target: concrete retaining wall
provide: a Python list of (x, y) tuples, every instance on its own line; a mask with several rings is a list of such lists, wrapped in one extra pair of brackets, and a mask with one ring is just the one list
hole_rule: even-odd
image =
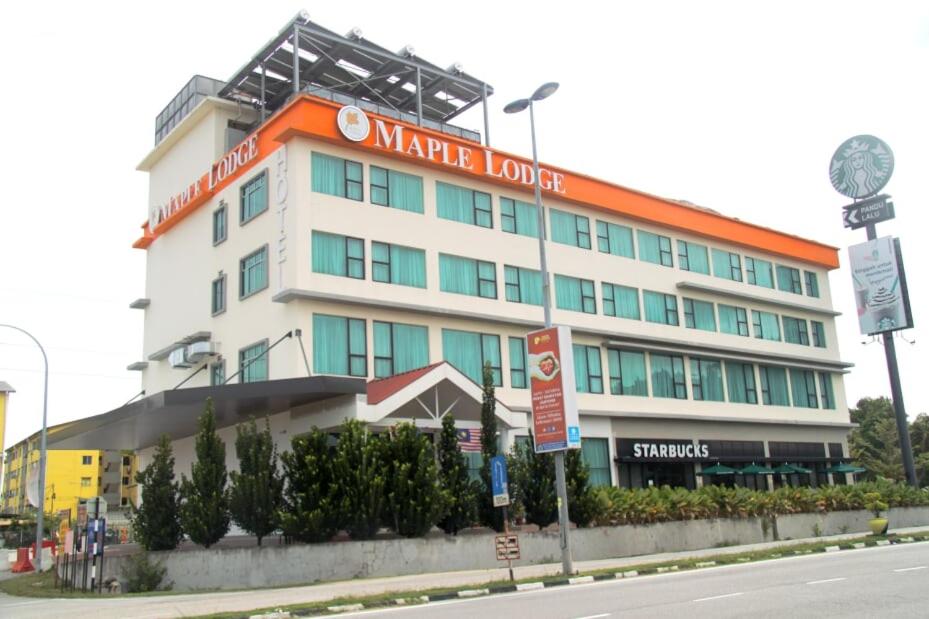
[[(174, 582), (175, 590), (227, 589), (278, 586), (358, 578), (492, 568), (502, 566), (496, 561), (492, 534), (465, 534), (455, 537), (440, 536), (416, 539), (387, 539), (319, 544), (173, 551), (150, 553), (167, 568), (167, 579)], [(775, 527), (759, 518), (702, 520), (572, 530), (573, 555), (576, 560), (593, 560), (756, 543), (781, 539), (796, 539), (868, 531), (869, 511), (778, 516)], [(521, 560), (513, 563), (519, 565), (559, 562), (558, 533), (520, 533)], [(892, 509), (889, 514), (890, 528), (929, 525), (929, 507)], [(127, 556), (107, 557), (104, 576), (120, 576)]]

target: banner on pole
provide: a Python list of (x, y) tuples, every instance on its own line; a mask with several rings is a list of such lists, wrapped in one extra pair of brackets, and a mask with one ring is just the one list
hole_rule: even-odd
[(527, 337), (528, 365), (531, 387), (534, 445), (536, 453), (560, 451), (567, 449), (580, 449), (581, 441), (576, 396), (571, 330), (563, 325), (529, 333)]
[(849, 247), (849, 252), (855, 298), (861, 334), (870, 335), (913, 327), (913, 323), (899, 243), (895, 238), (887, 236)]

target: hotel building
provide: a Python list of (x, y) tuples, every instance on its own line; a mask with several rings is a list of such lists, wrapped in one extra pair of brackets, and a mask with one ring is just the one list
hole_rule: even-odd
[[(92, 445), (138, 450), (144, 467), (161, 432), (173, 436), (178, 471), (189, 471), (197, 417), (207, 396), (213, 397), (230, 467), (234, 465), (234, 424), (267, 413), (280, 451), (311, 426), (335, 430), (346, 418), (361, 418), (377, 429), (411, 418), (428, 431), (450, 410), (461, 428), (479, 428), (481, 367), (493, 366), (502, 442), (508, 446), (531, 427), (525, 336), (542, 325), (542, 289), (531, 161), (487, 146), (486, 112), (483, 135), (448, 123), (471, 106), (486, 105), (493, 88), (456, 68), (440, 69), (406, 49), (393, 53), (352, 32), (343, 37), (297, 16), (227, 82), (195, 76), (157, 118), (154, 149), (138, 165), (150, 180), (147, 221), (135, 246), (146, 253), (145, 295), (131, 304), (146, 315), (141, 360), (129, 367), (140, 371), (146, 398), (60, 431), (54, 442), (74, 448)], [(679, 201), (651, 195), (542, 163), (540, 174), (554, 323), (571, 327), (584, 458), (596, 483), (635, 487), (664, 484), (692, 487), (713, 481), (698, 474), (709, 464), (801, 464), (815, 471), (793, 483), (846, 483), (823, 470), (847, 456), (849, 418), (842, 378), (850, 365), (840, 359), (828, 273), (839, 266), (836, 248)], [(735, 482), (753, 487), (784, 482), (782, 478), (735, 476)]]

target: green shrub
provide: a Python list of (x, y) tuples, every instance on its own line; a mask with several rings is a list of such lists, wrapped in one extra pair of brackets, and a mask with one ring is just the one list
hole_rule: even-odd
[(160, 562), (151, 562), (147, 552), (140, 552), (128, 557), (126, 564), (122, 567), (122, 576), (126, 579), (128, 593), (134, 593), (155, 591), (161, 589), (170, 590), (174, 583), (169, 583), (162, 587), (162, 583), (167, 570)]

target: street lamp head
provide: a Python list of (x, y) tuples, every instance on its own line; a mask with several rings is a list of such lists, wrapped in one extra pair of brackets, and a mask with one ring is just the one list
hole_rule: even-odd
[(504, 109), (504, 113), (512, 114), (520, 112), (524, 110), (528, 107), (530, 103), (529, 99), (519, 99), (508, 104)]
[(556, 92), (559, 86), (558, 82), (549, 82), (540, 86), (533, 94), (531, 98), (534, 101), (540, 101), (550, 96)]

